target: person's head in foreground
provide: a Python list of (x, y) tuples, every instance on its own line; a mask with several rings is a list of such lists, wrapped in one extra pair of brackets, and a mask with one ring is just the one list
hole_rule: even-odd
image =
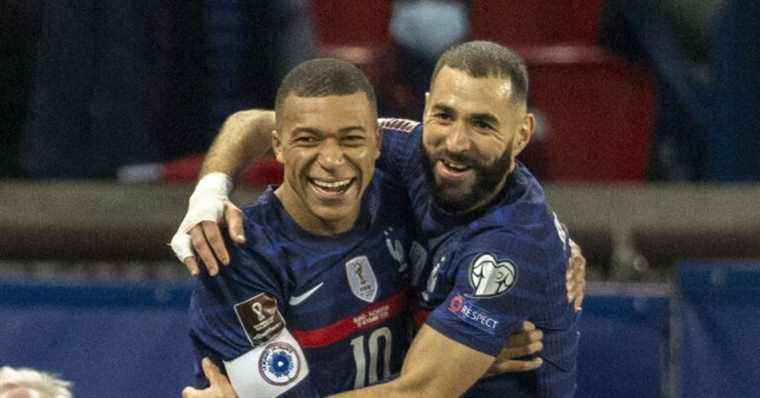
[(515, 158), (529, 143), (534, 127), (534, 118), (527, 110), (528, 76), (524, 63), (514, 52), (498, 44), (482, 41), (472, 41), (450, 48), (439, 58), (431, 80), (431, 86), (425, 102), (423, 144), (428, 163), (426, 168), (434, 188), (434, 198), (443, 209), (452, 213), (462, 213), (479, 209), (489, 204), (502, 188), (507, 177), (515, 165)]
[(2, 367), (0, 370), (0, 398), (72, 398), (73, 396), (70, 390), (71, 383), (60, 379), (50, 374), (32, 369), (26, 368), (20, 368)]
[(377, 124), (377, 110), (374, 90), (362, 72), (351, 64), (336, 59), (315, 59), (299, 65), (285, 77), (277, 93), (275, 107), (277, 124), (273, 136), (273, 147), (276, 158), (284, 165), (284, 183), (275, 191), (288, 212), (298, 224), (310, 232), (323, 235), (345, 232), (352, 227), (359, 213), (361, 198), (373, 175), (375, 161), (379, 155), (379, 132)]

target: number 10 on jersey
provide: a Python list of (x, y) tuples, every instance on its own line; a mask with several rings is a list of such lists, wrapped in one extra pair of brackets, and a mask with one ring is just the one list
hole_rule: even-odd
[[(375, 384), (379, 381), (384, 380), (390, 376), (390, 365), (392, 349), (392, 335), (389, 327), (383, 327), (375, 330), (366, 338), (367, 341), (365, 345), (365, 335), (358, 336), (351, 341), (356, 367), (356, 374), (354, 388), (356, 389)], [(379, 350), (382, 338), (383, 347), (383, 363), (382, 374), (379, 368)], [(369, 357), (369, 363), (367, 363), (367, 353)]]

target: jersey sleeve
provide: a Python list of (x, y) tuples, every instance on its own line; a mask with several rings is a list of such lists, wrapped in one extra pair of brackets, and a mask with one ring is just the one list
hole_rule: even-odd
[[(564, 274), (551, 276), (546, 267), (543, 254), (537, 245), (514, 234), (500, 231), (480, 234), (473, 240), (468, 242), (465, 251), (456, 256), (459, 262), (449, 269), (454, 273), (454, 285), (444, 302), (434, 309), (426, 320), (427, 324), (448, 337), (476, 350), (492, 356), (497, 356), (510, 334), (516, 331), (524, 320), (532, 319), (547, 305), (548, 285), (552, 278), (561, 280), (564, 287)], [(565, 297), (560, 292), (554, 295)]]
[(305, 397), (318, 396), (309, 378), (309, 369), (303, 351), (288, 329), (283, 315), (285, 302), (288, 296), (286, 271), (259, 255), (248, 247), (237, 247), (230, 245), (231, 260), (228, 267), (222, 267), (220, 274), (213, 278), (206, 275), (199, 278), (191, 300), (190, 312), (191, 328), (190, 333), (196, 357), (196, 385), (202, 388), (209, 385), (201, 370), (200, 362), (203, 357), (208, 357), (223, 368), (239, 397), (271, 397), (282, 396)]
[(420, 150), (421, 144), (422, 124), (416, 121), (404, 119), (387, 118), (378, 120), (381, 131), (382, 139), (381, 153), (376, 165), (378, 169), (388, 174), (398, 181), (404, 182), (404, 186), (415, 165), (419, 164), (421, 152)]

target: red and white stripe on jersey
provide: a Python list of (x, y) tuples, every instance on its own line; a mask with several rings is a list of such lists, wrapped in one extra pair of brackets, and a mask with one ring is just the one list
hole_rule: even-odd
[(360, 314), (343, 319), (321, 328), (312, 330), (292, 330), (292, 334), (303, 348), (316, 348), (332, 344), (345, 338), (360, 330), (365, 330), (396, 316), (406, 308), (407, 298), (407, 292), (404, 290), (381, 301), (374, 303), (363, 310)]
[(382, 118), (378, 119), (380, 129), (390, 129), (398, 131), (407, 133), (411, 133), (420, 123), (419, 122), (407, 119), (393, 118)]

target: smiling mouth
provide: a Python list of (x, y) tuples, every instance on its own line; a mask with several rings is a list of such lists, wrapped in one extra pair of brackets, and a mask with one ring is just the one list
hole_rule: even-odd
[(355, 180), (355, 178), (333, 181), (329, 181), (310, 178), (308, 180), (312, 187), (319, 193), (333, 196), (342, 194), (346, 192), (352, 185)]
[(440, 159), (437, 163), (436, 167), (438, 174), (442, 177), (448, 178), (455, 179), (463, 178), (470, 174), (472, 168), (466, 164)]
[(454, 172), (462, 172), (466, 171), (470, 169), (470, 167), (464, 164), (460, 163), (447, 161), (448, 160), (440, 160), (440, 161), (445, 167)]

